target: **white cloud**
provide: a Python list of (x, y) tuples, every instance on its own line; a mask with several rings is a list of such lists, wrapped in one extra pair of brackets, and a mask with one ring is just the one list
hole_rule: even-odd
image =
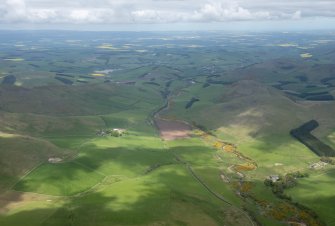
[(203, 5), (200, 9), (193, 14), (193, 18), (198, 21), (222, 21), (241, 20), (245, 20), (266, 19), (270, 19), (270, 15), (269, 12), (263, 11), (256, 11), (252, 12), (240, 6), (235, 2), (212, 1), (211, 3), (207, 3)]
[(56, 1), (52, 0), (0, 0), (0, 23), (67, 23), (71, 24), (84, 23), (112, 24), (121, 23), (164, 23), (187, 22), (213, 22), (251, 20), (274, 20), (289, 19), (298, 20), (303, 17), (335, 17), (335, 5), (332, 1), (322, 0), (318, 1), (308, 0), (283, 0), (279, 1), (273, 0), (169, 0), (100, 0), (93, 1), (89, 0), (60, 0)]
[(5, 3), (5, 11), (6, 13), (2, 16), (6, 17), (4, 18), (10, 21), (13, 20), (13, 21), (18, 20), (25, 19), (26, 15), (26, 8), (25, 1), (23, 0), (6, 0)]
[(148, 22), (157, 21), (157, 22), (161, 20), (160, 15), (161, 13), (157, 11), (153, 10), (137, 10), (132, 12), (131, 13), (132, 17), (135, 22), (137, 21)]
[(296, 11), (292, 16), (292, 19), (298, 20), (296, 19), (301, 19), (301, 11), (300, 10)]

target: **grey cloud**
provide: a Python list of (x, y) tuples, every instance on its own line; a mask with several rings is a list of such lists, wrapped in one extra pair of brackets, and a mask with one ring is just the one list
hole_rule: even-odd
[(154, 23), (200, 22), (244, 21), (261, 20), (272, 20), (293, 19), (297, 20), (303, 17), (335, 17), (335, 5), (333, 1), (319, 0), (321, 1), (307, 0), (283, 0), (279, 1), (271, 0), (238, 0), (234, 1), (224, 0), (148, 0), (79, 0), (75, 1), (61, 0), (56, 1), (52, 0), (0, 0), (0, 19), (0, 23), (68, 23), (72, 24), (81, 23), (103, 24)]

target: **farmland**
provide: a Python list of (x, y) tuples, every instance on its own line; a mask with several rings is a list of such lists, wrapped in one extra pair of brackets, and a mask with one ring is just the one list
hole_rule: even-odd
[[(334, 225), (334, 195), (331, 188), (335, 181), (333, 151), (335, 147), (334, 131), (335, 93), (335, 41), (323, 42), (319, 40), (334, 40), (334, 34), (330, 32), (298, 34), (269, 33), (177, 32), (71, 32), (37, 31), (33, 33), (21, 31), (0, 31), (0, 161), (0, 226), (29, 225), (216, 225)], [(268, 178), (278, 179), (277, 187), (282, 185), (280, 192), (264, 183)], [(310, 129), (302, 126), (307, 122), (317, 122)], [(301, 174), (309, 176), (301, 178), (290, 178)]]

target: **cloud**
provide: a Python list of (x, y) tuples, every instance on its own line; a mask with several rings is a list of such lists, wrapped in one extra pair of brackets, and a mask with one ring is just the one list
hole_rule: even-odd
[(5, 12), (3, 17), (8, 20), (12, 20), (14, 21), (18, 20), (25, 19), (27, 14), (26, 11), (26, 5), (24, 0), (6, 0), (5, 2), (5, 6), (4, 10)]
[(292, 19), (299, 20), (297, 19), (301, 19), (301, 11), (299, 10), (297, 11), (292, 15)]
[(234, 1), (228, 0), (124, 0), (95, 0), (97, 1), (83, 0), (72, 1), (64, 0), (46, 0), (42, 1), (36, 0), (0, 0), (5, 2), (0, 3), (0, 23), (34, 23), (55, 24), (59, 23), (78, 24), (120, 24), (163, 23), (222, 22), (227, 21), (280, 20), (287, 19), (298, 20), (305, 17), (335, 17), (335, 5), (333, 1), (321, 0), (317, 1), (311, 0), (238, 0)]
[(256, 11), (252, 12), (249, 10), (242, 7), (236, 2), (228, 2), (215, 1), (205, 4), (198, 10), (190, 17), (197, 21), (222, 21), (241, 20), (245, 20), (266, 19), (270, 19), (272, 15), (265, 11)]

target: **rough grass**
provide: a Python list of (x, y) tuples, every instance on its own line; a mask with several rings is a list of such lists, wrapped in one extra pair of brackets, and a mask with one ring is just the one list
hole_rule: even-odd
[[(124, 87), (122, 86), (99, 84), (101, 85), (96, 85), (72, 87), (59, 86), (39, 87), (28, 89), (17, 87), (0, 87), (2, 94), (0, 97), (0, 106), (4, 111), (19, 113), (33, 113), (49, 115), (65, 116), (92, 115), (114, 113), (136, 108), (134, 105), (141, 101), (145, 103), (150, 103), (155, 105), (160, 103), (161, 100), (159, 95), (154, 91), (149, 89), (145, 92), (140, 92), (137, 87), (133, 86)], [(25, 102), (21, 102), (22, 98), (24, 98)]]
[(1, 179), (0, 184), (0, 189), (7, 188), (15, 183), (19, 178), (39, 164), (47, 161), (48, 157), (53, 156), (65, 156), (72, 153), (68, 151), (60, 148), (46, 141), (39, 139), (29, 137), (15, 136), (10, 137), (0, 137), (0, 175)]

